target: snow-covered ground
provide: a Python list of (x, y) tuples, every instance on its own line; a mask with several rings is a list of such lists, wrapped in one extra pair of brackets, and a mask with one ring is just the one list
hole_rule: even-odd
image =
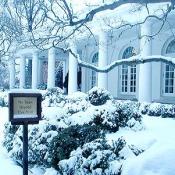
[[(16, 165), (15, 162), (12, 161), (8, 156), (6, 151), (2, 146), (2, 144), (0, 144), (0, 174), (13, 175), (11, 174), (18, 175), (22, 175), (22, 168)], [(1, 108), (0, 106), (0, 140), (2, 143), (3, 136), (3, 132), (4, 124), (7, 120), (8, 122), (8, 108)]]
[[(174, 164), (175, 160), (175, 120), (168, 118), (152, 117), (144, 116), (143, 121), (145, 126), (145, 130), (135, 132), (130, 130), (122, 129), (115, 133), (106, 135), (109, 142), (112, 140), (116, 140), (118, 137), (123, 136), (129, 144), (133, 144), (142, 149), (146, 149), (146, 151), (136, 157), (131, 157), (124, 162), (122, 169), (122, 175), (175, 175), (175, 168)], [(22, 168), (18, 166), (9, 158), (5, 149), (0, 144), (0, 174), (13, 175), (22, 175)], [(0, 139), (2, 142), (4, 124), (8, 119), (8, 108), (0, 108)], [(38, 169), (33, 169), (33, 174), (38, 175), (44, 174), (38, 171)], [(52, 171), (52, 169), (50, 175), (53, 175)]]

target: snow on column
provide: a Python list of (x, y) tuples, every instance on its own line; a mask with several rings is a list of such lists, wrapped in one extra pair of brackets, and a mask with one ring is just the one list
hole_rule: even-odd
[[(152, 67), (151, 63), (140, 64), (139, 77), (139, 83), (138, 100), (141, 102), (151, 102), (152, 100)], [(141, 32), (140, 49), (140, 53), (143, 58), (152, 54), (151, 45), (151, 38), (146, 36), (150, 36), (151, 34), (151, 23), (150, 21), (146, 21), (145, 23), (141, 25)]]
[[(107, 33), (102, 31), (101, 31), (99, 35), (99, 56), (98, 65), (99, 67), (103, 67), (107, 65)], [(107, 73), (98, 73), (98, 87), (107, 89)]]
[(20, 89), (26, 88), (25, 87), (25, 65), (26, 61), (24, 56), (21, 56), (20, 61)]
[(48, 52), (48, 75), (47, 84), (47, 88), (51, 88), (55, 87), (55, 65), (56, 49), (54, 48), (50, 48)]
[[(77, 91), (77, 73), (78, 63), (76, 58), (69, 52), (69, 68), (68, 83), (68, 94), (71, 94)], [(77, 50), (76, 45), (73, 41), (70, 45), (70, 47), (71, 51), (75, 54), (77, 54)]]
[(32, 61), (32, 89), (37, 89), (38, 81), (38, 52), (34, 51)]
[(15, 86), (15, 61), (16, 60), (13, 59), (9, 60), (9, 74), (10, 78), (9, 76), (10, 80), (10, 84), (9, 82), (10, 86), (10, 89), (13, 89)]

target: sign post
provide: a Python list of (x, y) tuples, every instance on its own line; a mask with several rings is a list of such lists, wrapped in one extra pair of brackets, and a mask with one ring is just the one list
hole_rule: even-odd
[(41, 101), (42, 97), (40, 93), (9, 93), (9, 121), (10, 121), (12, 125), (23, 125), (23, 175), (28, 175), (28, 124), (38, 124), (41, 119)]
[(24, 123), (23, 128), (23, 175), (28, 175), (28, 124), (26, 123)]

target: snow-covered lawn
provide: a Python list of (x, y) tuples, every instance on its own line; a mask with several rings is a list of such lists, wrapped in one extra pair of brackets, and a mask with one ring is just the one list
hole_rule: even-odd
[(143, 131), (139, 131), (135, 132), (133, 131), (121, 130), (118, 132), (114, 134), (110, 134), (107, 136), (109, 140), (113, 139), (122, 135), (126, 140), (128, 143), (133, 144), (141, 148), (145, 149), (147, 150), (138, 156), (133, 158), (129, 158), (124, 164), (122, 175), (175, 175), (175, 168), (174, 164), (175, 160), (175, 120), (173, 119), (167, 118), (153, 117), (145, 116), (143, 119), (145, 126), (145, 130)]
[[(139, 148), (147, 150), (136, 157), (132, 156), (125, 161), (122, 168), (122, 175), (175, 175), (175, 168), (174, 164), (175, 160), (175, 120), (168, 118), (153, 117), (143, 116), (143, 122), (145, 126), (145, 130), (135, 132), (130, 130), (124, 129), (120, 129), (118, 132), (106, 135), (109, 142), (112, 140), (117, 140), (118, 137), (123, 136), (129, 144), (133, 144)], [(0, 144), (0, 174), (13, 175), (22, 175), (22, 168), (18, 166), (9, 158), (5, 149)], [(8, 108), (0, 108), (0, 139), (2, 142), (3, 132), (3, 126), (6, 121), (8, 121)], [(36, 175), (40, 175), (44, 173), (42, 173), (37, 170), (39, 169), (33, 169), (33, 173)], [(49, 110), (45, 108), (44, 110), (49, 111)], [(52, 170), (50, 170), (52, 175), (53, 175)]]

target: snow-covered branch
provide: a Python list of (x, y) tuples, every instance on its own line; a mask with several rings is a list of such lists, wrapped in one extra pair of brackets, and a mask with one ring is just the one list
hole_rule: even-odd
[(122, 5), (127, 4), (131, 3), (129, 4), (135, 4), (133, 3), (140, 4), (144, 4), (155, 3), (168, 2), (172, 2), (172, 5), (174, 0), (122, 0), (114, 1), (114, 2), (110, 4), (106, 4), (98, 7), (92, 10), (86, 14), (85, 18), (83, 18), (79, 20), (73, 21), (73, 14), (70, 13), (70, 10), (65, 0), (62, 2), (64, 2), (67, 9), (69, 11), (70, 25), (73, 26), (83, 23), (86, 23), (92, 21), (95, 15), (100, 12), (108, 10), (113, 10), (121, 6)]
[(78, 57), (77, 56), (78, 64), (82, 67), (84, 67), (89, 68), (98, 72), (106, 73), (110, 71), (116, 67), (118, 66), (125, 65), (129, 66), (134, 65), (147, 63), (154, 62), (159, 62), (166, 63), (170, 65), (175, 68), (175, 58), (169, 57), (159, 55), (155, 55), (144, 57), (139, 56), (141, 55), (138, 55), (131, 57), (127, 59), (123, 59), (115, 61), (109, 65), (104, 67), (99, 67), (83, 61)]

